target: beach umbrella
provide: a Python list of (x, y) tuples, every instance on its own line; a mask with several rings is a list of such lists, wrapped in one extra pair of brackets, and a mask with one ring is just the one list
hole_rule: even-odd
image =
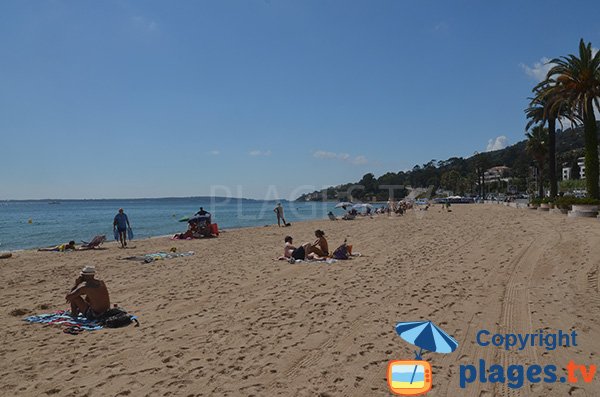
[(341, 202), (337, 204), (336, 203), (335, 208), (343, 208), (345, 211), (346, 207), (350, 207), (354, 205), (353, 203), (349, 202)]
[(354, 209), (359, 210), (370, 208), (372, 209), (374, 207), (370, 204), (364, 204), (360, 203), (362, 204), (355, 204), (353, 207)]
[[(399, 322), (395, 328), (399, 336), (406, 341), (420, 348), (419, 354), (415, 350), (416, 359), (421, 361), (421, 356), (422, 350), (426, 350), (439, 353), (450, 353), (456, 350), (458, 346), (458, 342), (445, 332), (430, 321), (419, 321), (415, 322)], [(416, 371), (417, 367), (416, 365), (411, 380), (412, 384)]]

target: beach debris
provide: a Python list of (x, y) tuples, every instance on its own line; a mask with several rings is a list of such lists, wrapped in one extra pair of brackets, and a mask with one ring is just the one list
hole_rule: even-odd
[(30, 310), (21, 308), (16, 308), (18, 309), (14, 309), (9, 312), (9, 315), (14, 316), (22, 316), (31, 312)]

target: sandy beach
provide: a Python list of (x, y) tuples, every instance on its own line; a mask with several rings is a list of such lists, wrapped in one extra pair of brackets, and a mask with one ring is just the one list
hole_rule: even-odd
[[(453, 205), (451, 213), (442, 213), (437, 206), (426, 212), (411, 211), (402, 217), (381, 216), (350, 221), (310, 221), (283, 228), (273, 226), (229, 231), (211, 240), (173, 241), (165, 237), (131, 242), (135, 247), (123, 251), (112, 241), (102, 250), (61, 253), (24, 251), (0, 262), (0, 313), (3, 321), (0, 336), (0, 394), (8, 396), (319, 396), (363, 397), (391, 395), (385, 382), (388, 360), (414, 358), (414, 348), (395, 334), (394, 327), (398, 321), (432, 320), (460, 342), (456, 352), (448, 354), (425, 353), (433, 368), (433, 389), (429, 396), (597, 396), (600, 389), (598, 377), (591, 383), (526, 384), (522, 389), (509, 389), (507, 385), (475, 382), (462, 389), (459, 385), (459, 366), (485, 359), (489, 364), (556, 365), (561, 372), (570, 360), (587, 365), (600, 363), (600, 298), (598, 281), (600, 222), (596, 219), (568, 219), (564, 216), (496, 205)], [(24, 323), (24, 316), (68, 308), (63, 299), (83, 265), (96, 265), (98, 277), (107, 283), (113, 302), (138, 315), (141, 325), (69, 335), (55, 327)], [(296, 243), (313, 240), (313, 230), (323, 228), (333, 249), (347, 238), (363, 256), (333, 264), (315, 263), (291, 264), (275, 260), (281, 253), (285, 234), (293, 235)], [(578, 331), (578, 346), (548, 351), (540, 346), (509, 352), (493, 346), (483, 347), (475, 342), (478, 330), (505, 333), (529, 333), (544, 330)], [(144, 264), (121, 257), (168, 250), (175, 246), (178, 252), (193, 250), (196, 255)]]

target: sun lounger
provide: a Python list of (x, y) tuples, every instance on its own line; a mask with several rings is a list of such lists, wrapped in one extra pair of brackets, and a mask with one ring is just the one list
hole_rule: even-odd
[(106, 236), (104, 235), (97, 235), (89, 242), (82, 241), (83, 245), (79, 248), (82, 249), (94, 249), (99, 247), (102, 243), (106, 241)]

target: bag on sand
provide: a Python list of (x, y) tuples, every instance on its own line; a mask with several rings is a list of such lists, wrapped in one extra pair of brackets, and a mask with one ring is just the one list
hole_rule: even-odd
[(340, 246), (334, 251), (332, 256), (334, 259), (341, 260), (345, 260), (349, 259), (349, 254), (348, 247), (346, 243), (345, 243)]
[(107, 311), (99, 322), (103, 326), (109, 328), (117, 328), (126, 326), (130, 324), (135, 321), (137, 326), (139, 326), (139, 323), (135, 317), (129, 314), (124, 310), (120, 308), (112, 308)]

